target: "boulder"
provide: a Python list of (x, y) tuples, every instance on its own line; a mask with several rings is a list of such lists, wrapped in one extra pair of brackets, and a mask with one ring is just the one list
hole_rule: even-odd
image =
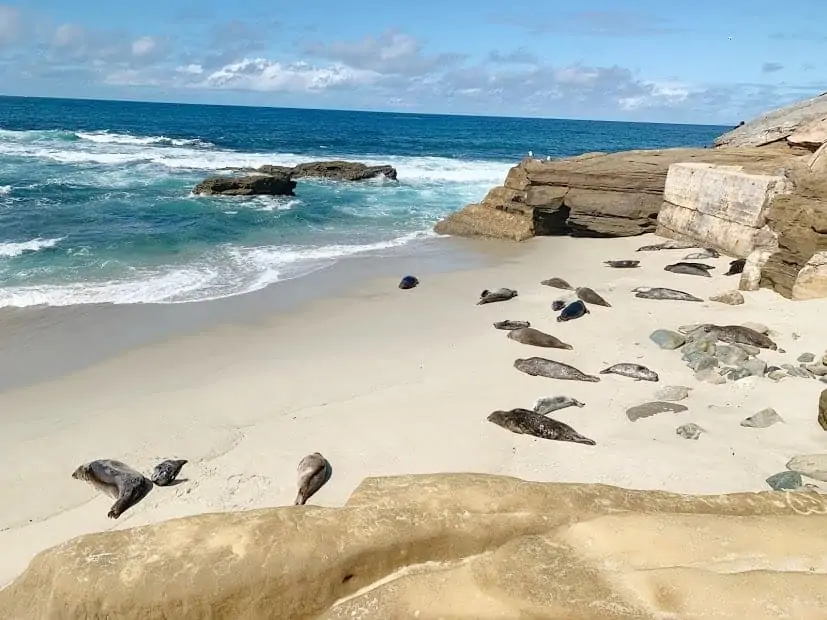
[(279, 174), (280, 175), (254, 175), (235, 177), (214, 176), (206, 179), (197, 185), (192, 191), (196, 194), (235, 196), (270, 195), (292, 196), (297, 183), (288, 176)]
[(815, 119), (799, 127), (794, 133), (787, 137), (787, 142), (792, 145), (801, 146), (814, 151), (827, 142), (827, 113), (824, 117)]
[(633, 618), (773, 618), (778, 610), (800, 619), (823, 617), (827, 572), (827, 499), (814, 493), (772, 491), (713, 496), (688, 496), (655, 491), (627, 490), (607, 485), (538, 483), (500, 476), (467, 474), (440, 474), (365, 479), (343, 508), (289, 507), (195, 516), (154, 525), (81, 536), (38, 554), (20, 577), (0, 593), (0, 617), (103, 620), (233, 618), (258, 619), (521, 618), (626, 620)]
[(369, 166), (359, 162), (335, 161), (319, 161), (299, 164), (293, 167), (266, 165), (259, 167), (258, 171), (267, 174), (285, 174), (293, 178), (323, 178), (340, 181), (357, 181), (371, 179), (376, 177), (383, 176), (391, 180), (397, 180), (397, 172), (395, 168), (389, 165)]

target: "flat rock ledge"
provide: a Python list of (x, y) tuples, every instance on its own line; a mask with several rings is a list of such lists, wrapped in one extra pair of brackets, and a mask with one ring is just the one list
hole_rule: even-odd
[(0, 592), (0, 618), (188, 620), (197, 618), (294, 619), (480, 618), (617, 619), (775, 618), (778, 611), (801, 620), (821, 618), (827, 605), (827, 499), (814, 492), (773, 491), (711, 496), (689, 496), (592, 484), (535, 483), (502, 476), (466, 474), (441, 474), (365, 479), (342, 508), (288, 507), (194, 516), (154, 525), (82, 536), (38, 554), (17, 580)]
[(293, 178), (322, 178), (339, 181), (359, 181), (382, 177), (391, 180), (397, 180), (397, 170), (391, 165), (367, 165), (360, 162), (336, 161), (321, 161), (302, 163), (292, 167), (273, 165), (264, 165), (257, 168), (227, 168), (227, 170), (246, 172), (253, 172), (268, 175), (283, 175)]

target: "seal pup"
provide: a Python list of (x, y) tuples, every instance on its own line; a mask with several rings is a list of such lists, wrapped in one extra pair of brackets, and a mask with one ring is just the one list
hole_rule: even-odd
[(494, 328), (501, 330), (514, 330), (519, 329), (526, 328), (530, 327), (530, 322), (527, 321), (504, 320), (493, 323)]
[(80, 465), (72, 474), (72, 478), (86, 482), (102, 492), (116, 499), (107, 514), (109, 518), (116, 519), (128, 509), (143, 499), (153, 487), (152, 482), (137, 471), (122, 462), (112, 459), (99, 459)]
[(743, 273), (745, 267), (746, 259), (742, 258), (731, 261), (729, 270), (724, 274), (728, 276), (731, 275), (735, 275)]
[(505, 429), (517, 434), (525, 434), (544, 439), (569, 442), (590, 445), (596, 445), (595, 441), (580, 434), (569, 425), (526, 409), (516, 408), (508, 411), (496, 410), (488, 416), (487, 420)]
[(702, 302), (702, 299), (681, 291), (673, 289), (657, 287), (638, 287), (632, 290), (637, 298), (663, 300), (674, 300), (685, 301)]
[(415, 276), (409, 275), (405, 275), (399, 283), (398, 288), (405, 290), (415, 288), (419, 284), (419, 280)]
[(705, 324), (700, 327), (700, 330), (715, 337), (718, 340), (733, 344), (744, 344), (760, 348), (764, 348), (772, 350), (777, 350), (778, 348), (776, 343), (766, 335), (747, 327), (735, 325), (721, 326), (710, 324)]
[(561, 299), (559, 299), (552, 302), (551, 307), (553, 311), (559, 311), (563, 309), (566, 305), (565, 301)]
[(477, 305), (510, 300), (518, 295), (518, 291), (507, 288), (501, 288), (494, 291), (484, 290), (480, 293), (480, 298)]
[(696, 243), (690, 242), (683, 242), (670, 240), (659, 244), (649, 245), (640, 247), (635, 251), (655, 251), (677, 249), (691, 249), (699, 247)]
[(615, 374), (632, 378), (638, 381), (642, 380), (656, 382), (660, 381), (658, 375), (653, 371), (642, 365), (633, 363), (620, 363), (611, 366), (601, 371), (600, 374)]
[(180, 459), (182, 460), (166, 460), (156, 465), (150, 478), (152, 482), (158, 486), (169, 486), (177, 477), (184, 465), (188, 463), (188, 460)]
[(706, 266), (701, 267), (699, 263), (692, 263), (680, 262), (665, 266), (663, 270), (678, 274), (693, 275), (705, 277), (712, 277), (707, 271), (712, 267)]
[(530, 358), (522, 358), (515, 360), (514, 367), (518, 370), (532, 376), (540, 376), (550, 378), (565, 380), (572, 380), (588, 382), (600, 382), (600, 377), (588, 375), (573, 366), (539, 357), (532, 357)]
[(573, 287), (566, 281), (561, 278), (554, 277), (549, 279), (543, 280), (540, 284), (560, 289), (569, 290), (573, 290)]
[(293, 505), (304, 505), (310, 497), (316, 493), (330, 478), (332, 474), (332, 466), (320, 453), (316, 452), (301, 459), (297, 467), (298, 477), (298, 492)]
[(575, 292), (578, 298), (584, 302), (605, 307), (612, 307), (609, 303), (592, 289), (588, 287), (578, 287)]
[(530, 327), (511, 330), (507, 335), (508, 338), (523, 344), (551, 348), (569, 350), (573, 349), (572, 345), (563, 342), (557, 338), (551, 335)]
[(533, 409), (535, 413), (542, 415), (546, 415), (551, 412), (574, 406), (580, 408), (584, 407), (585, 404), (573, 398), (566, 396), (557, 396), (553, 397), (542, 397), (537, 400)]
[(563, 322), (579, 318), (590, 312), (582, 300), (577, 300), (566, 305), (562, 310), (560, 314), (557, 318), (557, 322)]
[(639, 266), (640, 262), (639, 260), (608, 260), (603, 262), (608, 266), (614, 268), (634, 268)]
[(689, 254), (682, 260), (700, 260), (712, 258), (720, 258), (720, 253), (713, 248), (705, 248), (703, 251)]

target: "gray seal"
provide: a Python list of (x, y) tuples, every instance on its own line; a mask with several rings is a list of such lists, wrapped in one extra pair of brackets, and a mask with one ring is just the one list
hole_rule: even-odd
[(569, 350), (573, 349), (572, 345), (565, 343), (553, 336), (536, 329), (529, 327), (518, 329), (510, 331), (507, 335), (508, 338), (527, 345), (531, 345), (541, 347), (553, 348)]
[(709, 324), (704, 324), (699, 329), (721, 341), (734, 344), (744, 344), (760, 348), (764, 348), (772, 350), (777, 350), (777, 344), (766, 335), (747, 327), (735, 325), (721, 326)]
[(153, 487), (152, 482), (140, 473), (122, 462), (111, 459), (99, 459), (79, 466), (72, 474), (72, 478), (86, 482), (102, 492), (116, 499), (107, 515), (109, 518), (116, 519), (128, 509), (143, 499)]
[(592, 289), (588, 287), (578, 287), (575, 292), (578, 298), (583, 301), (590, 304), (606, 307), (612, 307), (609, 303)]
[(678, 274), (693, 275), (704, 277), (711, 277), (709, 270), (713, 268), (712, 266), (704, 265), (700, 263), (682, 262), (667, 265), (663, 270)]
[(518, 358), (514, 363), (514, 367), (525, 374), (563, 380), (572, 380), (588, 382), (600, 382), (600, 377), (588, 375), (573, 366), (539, 357)]
[(166, 460), (156, 465), (150, 478), (152, 482), (158, 486), (168, 486), (175, 480), (183, 467), (188, 461), (183, 458), (178, 460)]
[(639, 266), (641, 261), (637, 260), (608, 260), (603, 262), (608, 266), (614, 268), (622, 269), (631, 268), (635, 268)]
[(611, 366), (601, 371), (600, 374), (614, 374), (633, 378), (638, 381), (643, 380), (648, 381), (659, 382), (659, 377), (655, 372), (642, 365), (633, 363), (620, 363)]
[(533, 409), (535, 413), (542, 415), (547, 415), (548, 413), (570, 407), (574, 407), (583, 408), (585, 404), (573, 398), (566, 396), (557, 396), (553, 397), (542, 397), (537, 400)]
[(541, 281), (541, 285), (543, 285), (565, 290), (573, 290), (573, 288), (568, 282), (561, 278), (555, 277)]
[(552, 302), (551, 307), (553, 311), (561, 311), (566, 305), (566, 301), (562, 300), (563, 299), (559, 299)]
[(493, 325), (496, 329), (503, 330), (513, 330), (530, 327), (530, 322), (526, 321), (512, 320), (504, 320), (493, 323)]
[(705, 248), (700, 252), (692, 253), (686, 256), (683, 260), (700, 260), (712, 258), (720, 258), (720, 253), (713, 248)]
[(577, 443), (587, 445), (596, 445), (595, 441), (580, 434), (569, 425), (526, 409), (517, 408), (507, 411), (496, 410), (488, 416), (487, 420), (505, 429), (517, 434), (524, 434), (544, 439)]
[(656, 287), (638, 287), (632, 290), (637, 298), (660, 300), (672, 300), (683, 301), (702, 302), (703, 300), (690, 294), (675, 289)]
[(637, 251), (654, 251), (680, 249), (691, 249), (700, 247), (696, 243), (690, 242), (683, 242), (671, 240), (658, 244), (650, 245), (639, 247)]
[(494, 291), (484, 290), (481, 292), (479, 301), (476, 303), (479, 305), (510, 300), (518, 295), (518, 291), (508, 288), (501, 288)]
[(310, 497), (316, 493), (330, 478), (332, 474), (332, 466), (320, 453), (316, 452), (301, 459), (297, 467), (298, 477), (298, 492), (293, 505), (304, 505)]

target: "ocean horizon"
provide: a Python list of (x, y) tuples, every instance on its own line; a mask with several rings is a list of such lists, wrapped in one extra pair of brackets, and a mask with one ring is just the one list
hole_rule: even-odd
[[(314, 272), (353, 256), (388, 256), (403, 250), (414, 253), (417, 242), (435, 236), (431, 228), (441, 217), (483, 197), (490, 188), (502, 183), (509, 168), (532, 151), (536, 157), (565, 157), (593, 151), (705, 146), (731, 127), (700, 125), (298, 109), (167, 103), (0, 97), (0, 307), (61, 306), (95, 303), (177, 303), (203, 301), (242, 294)], [(300, 178), (293, 197), (220, 197), (192, 195), (192, 188), (203, 179), (232, 167), (287, 165), (334, 159), (395, 166), (399, 181), (382, 179), (353, 183)]]

